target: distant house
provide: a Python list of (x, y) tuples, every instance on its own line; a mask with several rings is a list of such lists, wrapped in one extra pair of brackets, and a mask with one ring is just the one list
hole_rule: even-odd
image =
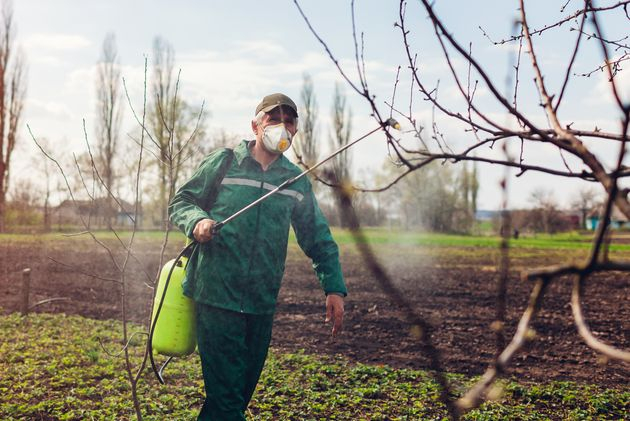
[(566, 210), (568, 211), (561, 211), (561, 215), (564, 219), (566, 222), (566, 226), (570, 228), (571, 229), (581, 229), (581, 217), (579, 212), (570, 210)]
[[(63, 226), (67, 225), (72, 226), (82, 225), (85, 223), (92, 227), (105, 227), (109, 218), (112, 225), (118, 227), (133, 227), (135, 206), (131, 203), (121, 200), (111, 202), (111, 210), (108, 210), (109, 207), (106, 198), (98, 198), (93, 200), (65, 200), (52, 210), (51, 215), (51, 223), (59, 226)], [(142, 221), (142, 210), (140, 209), (136, 217), (139, 227)]]
[[(610, 227), (614, 229), (630, 228), (630, 222), (626, 216), (614, 205), (612, 210), (611, 215)], [(603, 212), (603, 207), (601, 206), (588, 213), (586, 220), (586, 229), (593, 230), (597, 229), (601, 219), (601, 215)]]

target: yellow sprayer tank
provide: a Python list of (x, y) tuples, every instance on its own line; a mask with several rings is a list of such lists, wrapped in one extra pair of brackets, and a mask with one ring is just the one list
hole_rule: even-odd
[[(194, 301), (184, 295), (182, 289), (182, 281), (184, 280), (187, 257), (181, 257), (173, 270), (153, 333), (152, 346), (154, 352), (168, 356), (179, 357), (189, 355), (196, 349), (196, 323)], [(169, 272), (176, 259), (166, 262), (161, 271), (154, 302), (151, 325), (153, 325)]]

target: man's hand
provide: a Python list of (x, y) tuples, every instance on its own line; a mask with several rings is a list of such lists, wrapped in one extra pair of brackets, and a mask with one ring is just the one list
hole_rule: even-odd
[(193, 236), (197, 242), (202, 243), (212, 240), (212, 229), (216, 222), (214, 220), (206, 218), (199, 221), (195, 226), (193, 230)]
[(326, 317), (325, 322), (327, 323), (331, 321), (333, 322), (332, 335), (334, 337), (341, 332), (342, 328), (344, 311), (344, 298), (338, 295), (334, 294), (328, 294), (326, 298)]

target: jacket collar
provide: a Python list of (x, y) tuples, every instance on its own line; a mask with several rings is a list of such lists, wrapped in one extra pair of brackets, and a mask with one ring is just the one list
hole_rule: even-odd
[[(243, 164), (242, 163), (246, 158), (251, 160), (257, 163), (251, 154), (251, 147), (253, 147), (255, 141), (249, 140), (242, 140), (234, 149), (234, 154), (239, 166)], [(288, 159), (282, 154), (279, 158), (274, 161), (269, 167), (269, 169), (273, 169), (277, 167), (287, 169), (291, 169), (292, 165)]]

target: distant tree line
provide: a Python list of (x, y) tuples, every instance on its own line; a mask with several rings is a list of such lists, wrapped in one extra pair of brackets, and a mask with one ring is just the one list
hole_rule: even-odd
[[(130, 129), (125, 142), (121, 141), (122, 120), (125, 110), (130, 114), (126, 102), (129, 97), (121, 71), (115, 36), (112, 32), (105, 36), (95, 74), (96, 110), (93, 124), (84, 123), (86, 150), (76, 155), (65, 153), (65, 139), (51, 139), (43, 135), (36, 136), (36, 141), (43, 150), (56, 152), (59, 162), (66, 170), (62, 177), (47, 158), (42, 164), (41, 154), (34, 159), (33, 171), (22, 178), (17, 178), (9, 165), (11, 156), (18, 138), (17, 130), (25, 94), (25, 84), (22, 58), (14, 53), (14, 34), (10, 2), (3, 5), (0, 27), (0, 162), (0, 232), (21, 230), (26, 226), (39, 226), (40, 230), (49, 231), (53, 225), (79, 225), (88, 201), (93, 209), (86, 220), (89, 228), (109, 228), (114, 224), (119, 226), (124, 219), (121, 214), (141, 212), (142, 228), (167, 228), (166, 213), (167, 204), (177, 185), (194, 170), (199, 160), (190, 158), (205, 155), (208, 151), (234, 139), (224, 132), (210, 138), (206, 130), (206, 114), (202, 106), (194, 107), (181, 96), (179, 75), (175, 69), (174, 51), (169, 42), (158, 36), (154, 38), (152, 55), (147, 60), (147, 91), (142, 112), (138, 114), (133, 110), (136, 127)], [(132, 182), (139, 159), (142, 166), (142, 188), (138, 210), (128, 205), (133, 199)], [(75, 202), (75, 212), (72, 216), (69, 209), (58, 209), (69, 202)], [(13, 183), (9, 190), (9, 178)]]
[[(563, 209), (558, 203), (553, 191), (543, 188), (536, 188), (531, 193), (529, 197), (530, 206), (526, 209), (518, 209), (510, 211), (511, 224), (513, 228), (513, 235), (517, 236), (521, 232), (546, 233), (553, 234), (559, 232), (587, 228), (587, 219), (590, 213), (597, 215), (603, 202), (597, 191), (591, 188), (587, 188), (580, 190), (570, 204), (568, 209)], [(500, 223), (498, 215), (494, 222), (495, 229), (499, 230)]]
[[(436, 163), (425, 172), (418, 172), (407, 177), (384, 194), (357, 192), (353, 197), (353, 204), (363, 226), (375, 226), (394, 225), (409, 229), (422, 229), (439, 232), (469, 233), (474, 225), (479, 185), (476, 165), (464, 165), (462, 169), (455, 170), (451, 165)], [(312, 78), (306, 73), (301, 94), (300, 127), (300, 137), (294, 148), (299, 162), (307, 168), (318, 161), (318, 138), (315, 134), (317, 130), (317, 102)], [(351, 186), (352, 170), (351, 153), (345, 151), (333, 159), (328, 171), (324, 170), (314, 177), (315, 181), (314, 185), (323, 211), (331, 225), (346, 227), (347, 223), (339, 212), (331, 197), (331, 190), (320, 188), (317, 181), (321, 181), (333, 188), (342, 188)], [(349, 143), (352, 139), (352, 112), (346, 104), (346, 97), (338, 83), (335, 87), (331, 110), (331, 131), (329, 135), (329, 142), (332, 152)], [(387, 178), (397, 171), (390, 165), (384, 165), (383, 178)]]
[[(140, 207), (142, 226), (146, 228), (164, 228), (165, 207), (177, 184), (198, 165), (190, 156), (196, 153), (203, 155), (213, 147), (234, 143), (235, 139), (224, 133), (209, 141), (205, 128), (205, 121), (199, 111), (177, 97), (173, 49), (165, 40), (155, 37), (152, 76), (152, 93), (145, 130), (149, 133), (147, 171), (155, 175), (155, 182), (148, 180)], [(357, 192), (353, 195), (353, 204), (362, 225), (395, 227), (436, 232), (468, 234), (475, 231), (479, 183), (477, 165), (470, 162), (455, 166), (447, 162), (436, 161), (426, 166), (425, 171), (417, 171), (405, 177), (391, 188), (381, 193)], [(94, 158), (86, 154), (75, 159), (80, 173), (97, 172), (102, 180), (102, 191), (93, 193), (91, 211), (84, 201), (75, 205), (76, 213), (88, 214), (88, 221), (94, 228), (121, 224), (121, 214), (132, 208), (121, 199), (115, 202), (111, 199), (119, 195), (127, 172), (118, 139), (122, 110), (122, 89), (114, 34), (105, 37), (97, 74), (98, 110), (96, 125), (96, 152)], [(514, 231), (555, 232), (583, 227), (587, 213), (597, 205), (593, 191), (581, 191), (571, 207), (581, 215), (579, 224), (562, 211), (550, 191), (538, 189), (531, 193), (531, 208), (511, 211)], [(6, 214), (10, 227), (43, 226), (46, 230), (73, 224), (68, 209), (51, 209), (49, 198), (56, 188), (49, 183), (52, 173), (46, 164), (45, 168), (46, 194), (34, 194), (39, 190), (27, 180), (20, 180), (8, 204)], [(320, 160), (321, 141), (318, 123), (319, 110), (312, 77), (305, 73), (300, 98), (300, 136), (293, 146), (297, 161), (307, 168)], [(350, 185), (353, 172), (350, 153), (342, 153), (329, 163), (326, 170), (314, 176), (313, 187), (325, 215), (333, 226), (346, 226), (333, 199), (332, 189), (336, 186)], [(330, 114), (331, 127), (328, 136), (329, 147), (334, 150), (348, 143), (352, 136), (352, 115), (340, 85), (335, 85)], [(371, 181), (387, 180), (398, 175), (396, 167), (387, 161)], [(75, 187), (85, 183), (85, 175), (77, 174), (71, 182)], [(495, 220), (494, 228), (499, 233), (499, 225)], [(139, 144), (139, 134), (134, 140)]]

